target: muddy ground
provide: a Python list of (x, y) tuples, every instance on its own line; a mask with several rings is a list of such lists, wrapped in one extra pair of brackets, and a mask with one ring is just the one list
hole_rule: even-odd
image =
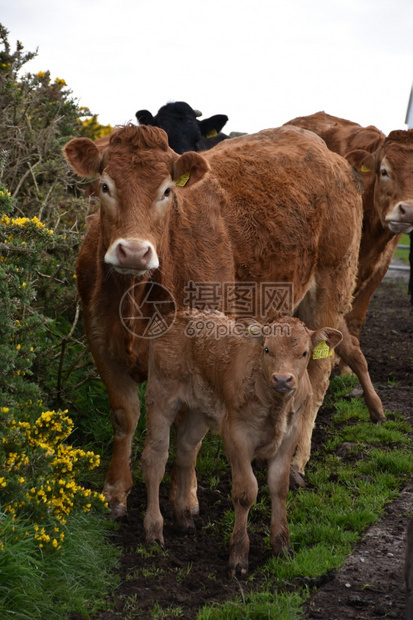
[[(144, 543), (142, 519), (145, 502), (145, 493), (142, 485), (135, 485), (130, 497), (128, 518), (122, 524), (115, 541), (123, 550), (120, 568), (121, 585), (108, 603), (107, 610), (94, 616), (94, 620), (110, 620), (130, 618), (151, 618), (150, 611), (157, 603), (162, 609), (171, 608), (171, 613), (159, 617), (174, 617), (172, 608), (180, 607), (182, 611), (180, 618), (195, 619), (198, 609), (204, 605), (234, 597), (240, 594), (240, 589), (248, 593), (248, 582), (240, 583), (227, 577), (228, 548), (214, 527), (204, 528), (205, 524), (214, 522), (214, 513), (221, 515), (231, 506), (229, 480), (222, 481), (213, 490), (204, 488), (200, 479), (199, 484), (200, 514), (195, 535), (182, 537), (173, 531), (167, 500), (167, 487), (162, 489), (162, 508), (166, 517), (165, 537), (167, 554), (145, 559), (136, 549)], [(400, 498), (388, 507), (380, 523), (370, 528), (340, 571), (326, 576), (309, 585), (317, 588), (306, 606), (306, 617), (327, 620), (363, 620), (384, 617), (402, 620), (405, 616), (405, 591), (403, 573), (406, 527), (409, 515), (413, 515), (413, 484), (405, 488)], [(381, 284), (371, 302), (367, 323), (362, 336), (362, 346), (369, 364), (371, 376), (386, 409), (402, 411), (413, 426), (413, 310), (407, 292), (406, 273), (392, 272)], [(250, 569), (254, 570), (265, 563), (269, 552), (264, 548), (262, 536), (253, 534), (251, 538)], [(323, 408), (319, 414), (314, 440), (314, 450), (323, 440), (323, 425), (328, 424), (329, 412)], [(77, 615), (70, 620), (81, 620)]]

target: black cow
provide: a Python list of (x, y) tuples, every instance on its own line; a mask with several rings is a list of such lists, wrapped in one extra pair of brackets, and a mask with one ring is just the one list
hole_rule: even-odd
[(199, 121), (197, 117), (202, 114), (194, 110), (185, 102), (172, 102), (161, 107), (155, 117), (147, 110), (141, 110), (136, 113), (136, 117), (140, 125), (151, 125), (164, 129), (168, 135), (169, 144), (172, 149), (179, 154), (189, 151), (198, 151), (207, 150), (222, 140), (228, 138), (226, 134), (219, 133), (228, 120), (227, 115), (215, 115)]

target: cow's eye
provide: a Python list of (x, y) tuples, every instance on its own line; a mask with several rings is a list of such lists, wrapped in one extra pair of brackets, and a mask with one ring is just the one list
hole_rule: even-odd
[(266, 347), (264, 348), (264, 352), (268, 354), (269, 353), (269, 349), (270, 348)]
[(168, 197), (171, 193), (172, 189), (173, 188), (169, 187), (165, 189), (164, 193), (164, 197)]
[(381, 168), (380, 173), (382, 177), (387, 177), (388, 175), (388, 170), (387, 172), (386, 168)]
[(302, 357), (306, 357), (308, 353), (307, 351), (304, 351), (303, 355), (302, 356)]
[(102, 191), (102, 193), (109, 193), (109, 186), (105, 183), (103, 183), (101, 187)]

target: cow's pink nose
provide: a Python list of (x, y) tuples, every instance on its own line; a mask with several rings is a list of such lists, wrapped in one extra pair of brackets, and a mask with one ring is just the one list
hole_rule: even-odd
[(283, 392), (290, 392), (295, 386), (295, 380), (293, 375), (289, 374), (281, 375), (277, 374), (273, 374), (271, 378), (272, 384), (276, 391)]
[(148, 242), (131, 241), (119, 242), (116, 247), (116, 258), (118, 262), (118, 266), (124, 269), (131, 269), (144, 270), (150, 268), (150, 264), (153, 259), (153, 254), (154, 254), (152, 246)]

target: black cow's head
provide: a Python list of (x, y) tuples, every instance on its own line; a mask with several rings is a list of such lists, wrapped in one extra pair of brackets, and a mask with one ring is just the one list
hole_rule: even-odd
[(147, 110), (141, 110), (136, 113), (136, 117), (140, 125), (151, 125), (164, 129), (168, 135), (169, 146), (176, 152), (180, 154), (189, 151), (196, 151), (205, 150), (216, 144), (218, 133), (223, 140), (228, 136), (219, 133), (228, 120), (227, 115), (214, 115), (209, 118), (201, 120), (197, 118), (201, 113), (192, 109), (186, 102), (173, 102), (165, 105), (159, 109), (158, 113), (154, 116)]

